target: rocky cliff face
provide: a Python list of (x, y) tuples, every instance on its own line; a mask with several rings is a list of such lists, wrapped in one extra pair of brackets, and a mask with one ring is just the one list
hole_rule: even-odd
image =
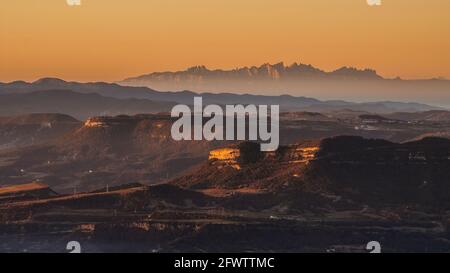
[(33, 145), (42, 144), (59, 138), (81, 126), (81, 122), (69, 116), (60, 114), (28, 114), (30, 115), (25, 115), (10, 117), (0, 117), (0, 150), (22, 147)]
[(318, 149), (317, 142), (308, 142), (306, 141), (300, 144), (290, 145), (280, 147), (276, 152), (261, 152), (259, 144), (250, 142), (245, 142), (226, 148), (217, 149), (210, 152), (208, 163), (193, 173), (175, 180), (173, 183), (187, 188), (204, 189), (235, 189), (254, 191), (260, 191), (275, 190), (285, 187), (301, 176), (304, 168), (308, 165), (310, 161), (315, 159)]
[(174, 141), (171, 136), (171, 128), (173, 119), (166, 115), (137, 115), (135, 116), (98, 117), (89, 118), (84, 124), (78, 122), (76, 128), (51, 142), (14, 150), (0, 154), (0, 186), (4, 183), (24, 183), (39, 179), (46, 183), (59, 192), (73, 192), (75, 186), (79, 191), (88, 190), (93, 190), (100, 187), (119, 185), (124, 183), (137, 182), (145, 184), (158, 183), (169, 180), (198, 165), (207, 160), (209, 151), (222, 146), (228, 145), (227, 142), (191, 141)]
[(218, 149), (211, 151), (209, 154), (209, 158), (207, 158), (211, 161), (217, 161), (218, 163), (230, 166), (238, 170), (241, 168), (238, 162), (240, 161), (240, 150), (237, 148), (220, 148), (222, 149)]
[(429, 138), (414, 142), (399, 144), (381, 140), (373, 140), (347, 136), (325, 139), (320, 142), (283, 146), (276, 152), (262, 153), (255, 146), (244, 143), (246, 145), (211, 151), (209, 163), (190, 175), (178, 179), (173, 182), (183, 187), (198, 189), (224, 189), (241, 191), (245, 189), (263, 192), (314, 192), (363, 203), (378, 204), (419, 204), (429, 206), (449, 207), (450, 183), (446, 177), (450, 177), (450, 139)]
[(175, 119), (166, 114), (156, 115), (142, 115), (128, 116), (124, 115), (112, 117), (94, 117), (87, 119), (83, 126), (60, 142), (61, 149), (69, 149), (78, 152), (84, 150), (88, 153), (100, 153), (103, 149), (106, 153), (130, 155), (139, 154), (155, 154), (176, 155), (182, 153), (186, 155), (200, 153), (207, 158), (208, 151), (226, 143), (221, 143), (214, 141), (175, 141), (171, 136), (171, 127)]
[(450, 184), (447, 178), (450, 174), (450, 140), (437, 138), (426, 138), (418, 141), (398, 144), (380, 140), (367, 140), (356, 137), (336, 137), (322, 142), (317, 158), (312, 162), (305, 175), (305, 179), (326, 185), (333, 191), (349, 197), (372, 203), (418, 203), (446, 207), (450, 205), (448, 201), (450, 196)]
[(211, 163), (227, 165), (229, 165), (237, 169), (241, 168), (239, 164), (247, 165), (253, 163), (264, 161), (281, 164), (286, 163), (303, 163), (307, 164), (316, 157), (316, 155), (319, 150), (319, 146), (302, 146), (306, 144), (284, 146), (280, 148), (280, 151), (268, 152), (260, 152), (258, 144), (242, 143), (242, 144), (232, 148), (224, 148), (212, 150), (209, 155), (209, 159)]

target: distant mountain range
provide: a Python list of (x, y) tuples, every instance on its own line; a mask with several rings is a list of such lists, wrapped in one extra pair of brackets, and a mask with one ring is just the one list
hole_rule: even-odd
[(126, 79), (117, 83), (122, 85), (135, 86), (144, 86), (163, 91), (176, 91), (189, 90), (199, 92), (218, 92), (251, 93), (270, 95), (279, 95), (284, 94), (308, 96), (323, 99), (335, 99), (355, 101), (393, 100), (400, 101), (413, 101), (444, 106), (450, 106), (450, 81), (443, 79), (409, 80), (403, 80), (399, 78), (391, 79), (384, 78), (371, 69), (359, 69), (351, 67), (344, 67), (328, 72), (309, 65), (295, 63), (286, 67), (283, 63), (273, 64), (264, 64), (258, 67), (246, 67), (229, 70), (216, 69), (212, 71), (204, 66), (195, 66), (183, 71), (171, 72), (157, 72)]
[(353, 79), (378, 80), (383, 79), (375, 70), (369, 69), (360, 70), (352, 67), (343, 67), (331, 72), (326, 72), (311, 65), (301, 64), (295, 63), (289, 66), (285, 66), (283, 62), (272, 65), (267, 63), (260, 66), (245, 67), (228, 70), (220, 70), (222, 69), (210, 70), (204, 66), (197, 66), (191, 67), (184, 71), (172, 72), (157, 72), (132, 78), (125, 79), (122, 83), (135, 83), (141, 81), (145, 84), (145, 81), (155, 81), (174, 80), (175, 84), (184, 81), (197, 82), (209, 80), (251, 80), (279, 80), (298, 79), (300, 78), (305, 80), (310, 79), (321, 79), (325, 78), (334, 79)]
[(169, 110), (175, 104), (167, 102), (155, 102), (150, 100), (130, 98), (119, 99), (100, 95), (95, 93), (88, 93), (84, 94), (67, 90), (46, 90), (44, 91), (37, 91), (29, 93), (0, 95), (0, 116), (20, 115), (34, 113), (57, 113), (70, 115), (78, 119), (83, 120), (93, 116), (104, 116), (109, 115), (111, 116), (123, 114), (155, 113)]
[(385, 101), (358, 103), (340, 100), (326, 101), (308, 97), (287, 95), (273, 95), (269, 96), (261, 95), (225, 93), (198, 93), (190, 91), (172, 92), (161, 92), (145, 87), (138, 87), (122, 86), (118, 84), (101, 82), (89, 83), (67, 82), (63, 80), (54, 78), (44, 78), (31, 83), (20, 81), (8, 83), (0, 83), (0, 115), (15, 115), (31, 113), (57, 113), (68, 114), (79, 119), (85, 119), (91, 116), (148, 113), (165, 112), (170, 111), (173, 105), (179, 103), (191, 105), (195, 96), (202, 96), (204, 104), (276, 104), (280, 105), (281, 111), (303, 111), (326, 112), (345, 109), (349, 110), (376, 113), (413, 112), (438, 110), (442, 108), (419, 103), (412, 103)]

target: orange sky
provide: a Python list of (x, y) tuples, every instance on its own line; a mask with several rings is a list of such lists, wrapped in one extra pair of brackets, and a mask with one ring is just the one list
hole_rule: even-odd
[(440, 76), (450, 78), (450, 0), (383, 0), (383, 6), (369, 7), (365, 0), (82, 0), (82, 6), (69, 7), (64, 0), (2, 0), (0, 10), (0, 81), (31, 80), (46, 76), (51, 76), (80, 81), (115, 81), (127, 77), (156, 71), (181, 70), (193, 65), (203, 64), (211, 68), (230, 68), (280, 61), (309, 63), (328, 71), (344, 65), (375, 68), (383, 76), (391, 77), (399, 75), (404, 78), (422, 78)]

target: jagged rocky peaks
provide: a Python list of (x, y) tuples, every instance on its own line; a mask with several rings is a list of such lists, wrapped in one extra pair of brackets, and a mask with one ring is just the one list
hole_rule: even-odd
[(158, 72), (124, 80), (123, 83), (131, 83), (135, 80), (152, 80), (172, 79), (182, 80), (183, 78), (193, 80), (207, 80), (211, 79), (234, 80), (241, 80), (262, 79), (271, 80), (294, 79), (301, 79), (305, 80), (325, 77), (330, 78), (375, 79), (373, 80), (382, 79), (375, 70), (369, 69), (359, 69), (351, 67), (343, 67), (330, 72), (326, 72), (309, 64), (295, 63), (290, 65), (286, 65), (282, 62), (274, 64), (266, 63), (260, 66), (242, 67), (229, 70), (215, 69), (209, 69), (204, 65), (189, 67), (185, 71), (169, 72)]
[(345, 66), (332, 71), (326, 71), (308, 64), (298, 63), (287, 65), (281, 62), (274, 64), (264, 64), (259, 66), (243, 67), (232, 69), (211, 69), (204, 66), (195, 66), (182, 71), (155, 72), (125, 79), (118, 83), (125, 86), (146, 87), (161, 91), (179, 91), (188, 90), (196, 92), (231, 93), (270, 95), (276, 95), (287, 94), (295, 96), (302, 96), (316, 98), (324, 100), (369, 101), (399, 101), (408, 102), (413, 101), (446, 106), (450, 105), (448, 93), (450, 89), (450, 81), (441, 79), (405, 80), (397, 78), (384, 78), (373, 69), (349, 67)]

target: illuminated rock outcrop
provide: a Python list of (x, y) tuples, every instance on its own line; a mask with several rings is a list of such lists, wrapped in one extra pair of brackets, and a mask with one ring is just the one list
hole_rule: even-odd
[(209, 160), (222, 162), (236, 169), (240, 169), (240, 166), (238, 162), (241, 154), (239, 149), (237, 148), (221, 148), (223, 149), (218, 149), (214, 150), (209, 153)]
[(84, 124), (85, 127), (92, 128), (105, 127), (107, 126), (105, 122), (101, 121), (97, 118), (89, 118)]
[(320, 150), (318, 146), (311, 146), (291, 145), (282, 147), (282, 151), (268, 152), (264, 152), (254, 151), (240, 147), (224, 148), (213, 150), (209, 153), (209, 160), (213, 162), (219, 162), (233, 167), (240, 170), (243, 164), (254, 163), (260, 161), (265, 161), (269, 162), (272, 161), (277, 164), (290, 164), (303, 163), (307, 164), (316, 157), (316, 153)]

